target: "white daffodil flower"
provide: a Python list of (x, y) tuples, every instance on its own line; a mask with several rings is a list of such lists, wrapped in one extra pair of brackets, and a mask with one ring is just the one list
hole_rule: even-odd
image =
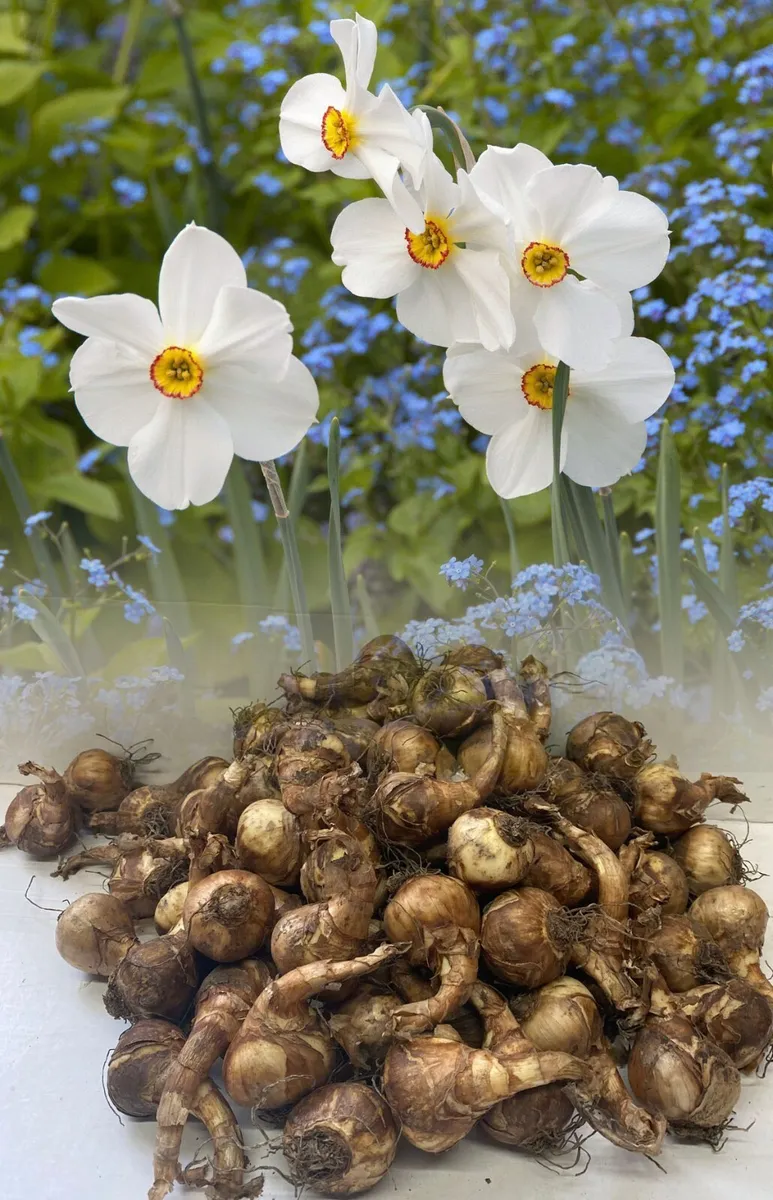
[(139, 490), (164, 509), (176, 509), (212, 501), (223, 487), (234, 453), (256, 462), (277, 458), (295, 448), (314, 421), (318, 406), (317, 387), (308, 369), (292, 355), (291, 321), (284, 305), (249, 287), (240, 257), (225, 239), (206, 228), (190, 224), (177, 236), (165, 254), (160, 271), (158, 308), (149, 300), (133, 294), (61, 298), (53, 304), (54, 315), (64, 325), (87, 338), (72, 356), (70, 378), (76, 405), (85, 423), (103, 440), (128, 448), (128, 468)]
[(669, 252), (668, 220), (660, 208), (644, 196), (620, 190), (617, 180), (587, 165), (554, 165), (537, 149), (522, 143), (511, 149), (488, 147), (470, 173), (478, 192), (494, 199), (505, 211), (511, 228), (510, 264), (515, 312), (531, 315), (543, 347), (558, 359), (577, 369), (595, 369), (611, 358), (613, 341), (622, 334), (620, 307), (625, 294), (652, 281), (662, 270)]
[[(537, 492), (551, 484), (553, 474), (552, 401), (557, 359), (536, 343), (528, 346), (519, 341), (510, 351), (488, 352), (460, 347), (449, 351), (444, 368), (444, 383), (465, 420), (478, 431), (491, 436), (486, 459), (488, 479), (498, 495), (511, 499)], [(571, 371), (562, 435), (561, 470), (577, 483), (592, 487), (610, 486), (636, 466), (645, 448), (647, 435), (644, 423), (666, 401), (674, 382), (674, 370), (668, 355), (656, 342), (636, 337), (624, 337), (614, 343), (609, 363), (596, 371)]]
[(357, 14), (355, 21), (344, 19), (330, 21), (330, 33), (342, 52), (345, 71), (345, 88), (334, 75), (315, 73), (298, 80), (285, 96), (280, 109), (279, 132), (282, 150), (290, 162), (315, 172), (330, 171), (345, 178), (374, 179), (409, 228), (420, 232), (424, 225), (416, 201), (398, 174), (401, 167), (407, 171), (415, 187), (420, 185), (428, 151), (423, 114), (412, 116), (387, 84), (376, 97), (368, 90), (377, 50), (377, 30), (375, 24)]
[(446, 347), (455, 342), (476, 342), (491, 350), (511, 345), (515, 335), (507, 273), (501, 260), (507, 245), (507, 231), (502, 217), (478, 195), (467, 173), (460, 169), (456, 183), (434, 154), (428, 161), (418, 195), (423, 216), (421, 233), (412, 232), (386, 199), (368, 199), (349, 204), (336, 219), (332, 230), (333, 262), (343, 267), (342, 282), (355, 295), (374, 298), (397, 297), (397, 318), (412, 333), (430, 343)]

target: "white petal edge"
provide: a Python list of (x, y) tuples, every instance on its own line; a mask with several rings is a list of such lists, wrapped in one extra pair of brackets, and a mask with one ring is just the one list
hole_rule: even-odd
[(566, 246), (573, 267), (581, 274), (606, 288), (630, 291), (649, 283), (659, 275), (667, 261), (670, 245), (667, 216), (657, 205), (646, 197), (632, 192), (618, 191), (610, 203), (582, 228), (566, 237)]
[(127, 446), (134, 435), (153, 418), (161, 397), (150, 381), (148, 359), (114, 342), (89, 337), (74, 353), (70, 365), (70, 379), (76, 406), (85, 424), (100, 438), (117, 446)]
[(539, 150), (525, 143), (520, 143), (511, 149), (490, 146), (482, 153), (469, 175), (477, 191), (488, 196), (503, 208), (510, 223), (515, 240), (519, 242), (531, 240), (530, 230), (535, 228), (537, 214), (525, 195), (525, 186), (537, 172), (553, 166), (551, 161)]
[(372, 21), (357, 14), (355, 20), (344, 18), (330, 21), (330, 33), (333, 40), (338, 46), (343, 58), (347, 94), (354, 91), (357, 84), (362, 88), (368, 88), (374, 67), (377, 48), (377, 27)]
[(327, 107), (345, 108), (346, 95), (338, 80), (330, 74), (317, 73), (302, 78), (292, 85), (284, 98), (280, 109), (279, 128), (280, 145), (288, 161), (314, 172), (322, 172), (330, 169), (337, 161), (323, 143), (321, 133), (322, 120)]
[(235, 358), (249, 357), (267, 377), (279, 379), (285, 371), (292, 351), (291, 321), (284, 305), (259, 291), (244, 287), (224, 287), (218, 294), (210, 320), (197, 347), (205, 365), (205, 379), (207, 369)]
[(616, 416), (607, 406), (584, 394), (583, 398), (570, 396), (565, 415), (564, 427), (567, 437), (567, 450), (564, 472), (577, 483), (589, 487), (610, 487), (624, 475), (630, 473), (640, 460), (646, 447), (647, 434), (644, 422), (632, 424)]
[(570, 382), (572, 394), (579, 401), (593, 400), (602, 405), (619, 419), (631, 423), (642, 422), (654, 414), (667, 400), (675, 381), (674, 367), (666, 351), (655, 342), (648, 339), (631, 337), (621, 339), (614, 344), (611, 361), (604, 368), (594, 373), (576, 372)]
[(412, 261), (406, 246), (404, 225), (387, 200), (373, 198), (351, 203), (338, 216), (331, 231), (332, 261), (343, 268), (342, 282), (355, 295), (373, 298), (390, 298), (408, 287), (424, 269)]
[(611, 359), (613, 340), (620, 336), (622, 325), (620, 307), (615, 299), (588, 281), (580, 281), (568, 275), (562, 282), (550, 288), (543, 289), (536, 308), (534, 324), (543, 347), (557, 359), (576, 369), (597, 370)]
[(205, 398), (229, 425), (235, 454), (252, 461), (264, 461), (278, 458), (294, 449), (315, 422), (319, 404), (318, 390), (311, 372), (300, 360), (292, 356), (285, 374), (280, 381), (268, 381), (256, 376), (239, 364), (230, 364), (214, 372)]
[(525, 419), (514, 423), (493, 436), (487, 450), (486, 463), (488, 478), (495, 492), (503, 498), (510, 499), (532, 494), (541, 491), (551, 484), (553, 473), (552, 434), (552, 414), (535, 407), (530, 407)]
[(193, 346), (197, 343), (209, 321), (219, 292), (225, 287), (247, 287), (246, 271), (237, 252), (224, 237), (206, 228), (191, 223), (180, 232), (169, 247), (162, 262), (159, 279), (159, 307), (167, 345)]
[(587, 212), (595, 210), (598, 205), (607, 203), (607, 192), (604, 178), (596, 168), (583, 164), (562, 164), (547, 168), (534, 174), (525, 188), (526, 197), (539, 215), (538, 226), (528, 235), (528, 240), (544, 241), (568, 249), (564, 244), (570, 231), (583, 221)]
[(140, 491), (160, 507), (170, 510), (184, 508), (191, 504), (204, 504), (214, 499), (222, 489), (233, 457), (233, 444), (228, 425), (222, 416), (199, 397), (181, 401), (162, 397), (154, 418), (135, 435), (129, 444), (128, 461), (129, 472)]
[(66, 327), (84, 336), (114, 342), (133, 349), (147, 358), (148, 369), (153, 359), (165, 345), (164, 331), (155, 305), (148, 299), (129, 293), (86, 298), (70, 297), (58, 299), (52, 305), (53, 315)]
[[(515, 324), (510, 303), (509, 279), (496, 250), (474, 250), (460, 249), (453, 255), (452, 266), (464, 283), (473, 309), (477, 326), (477, 339), (488, 350), (511, 347), (515, 337)], [(454, 328), (454, 340), (465, 340), (462, 330)]]
[(454, 349), (446, 357), (443, 372), (444, 384), (465, 421), (481, 433), (492, 435), (507, 427), (519, 414), (525, 419), (529, 408), (521, 390), (522, 372), (510, 352), (477, 350), (464, 352)]

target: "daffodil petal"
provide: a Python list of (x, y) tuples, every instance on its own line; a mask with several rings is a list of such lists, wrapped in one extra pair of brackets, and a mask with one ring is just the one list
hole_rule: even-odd
[(525, 416), (526, 402), (521, 390), (522, 371), (510, 352), (500, 351), (493, 353), (481, 350), (462, 352), (454, 350), (447, 355), (443, 371), (445, 386), (465, 421), (477, 430), (485, 434), (492, 435), (507, 427), (519, 414)]
[(649, 283), (660, 274), (667, 260), (670, 246), (667, 215), (648, 198), (633, 192), (618, 191), (610, 203), (579, 228), (568, 232), (563, 246), (569, 254), (572, 268), (603, 287), (630, 291)]
[[(322, 140), (322, 119), (329, 106), (343, 112), (346, 104), (346, 95), (338, 80), (330, 74), (317, 73), (305, 77), (294, 83), (283, 99), (280, 110), (279, 131), (281, 148), (288, 161), (314, 172), (328, 171), (336, 162)], [(349, 158), (348, 153), (341, 162)]]
[(280, 457), (296, 447), (314, 423), (319, 403), (317, 386), (308, 368), (295, 357), (291, 357), (286, 373), (280, 380), (271, 382), (242, 364), (229, 364), (213, 371), (207, 400), (229, 425), (235, 454), (253, 461), (264, 461)]
[[(479, 335), (471, 340), (478, 340), (488, 349), (508, 348), (513, 342), (515, 335), (515, 324), (510, 304), (509, 280), (497, 252), (493, 250), (474, 250), (462, 249), (455, 253), (450, 264), (462, 279), (470, 299)], [(470, 340), (461, 336), (461, 331), (454, 328), (454, 340)]]
[(159, 307), (167, 345), (191, 346), (197, 344), (212, 315), (215, 302), (222, 287), (247, 287), (246, 271), (237, 252), (224, 238), (209, 229), (190, 223), (178, 234), (164, 255), (159, 278)]
[(525, 412), (505, 428), (493, 436), (487, 450), (486, 467), (489, 480), (496, 493), (505, 498), (514, 498), (539, 492), (551, 484), (553, 473), (552, 433), (552, 412), (525, 405)]
[(150, 379), (148, 358), (118, 343), (89, 337), (74, 353), (70, 365), (70, 380), (77, 408), (84, 422), (99, 438), (118, 446), (128, 445), (132, 437), (153, 418), (161, 398)]
[(589, 217), (604, 211), (611, 197), (610, 188), (618, 186), (613, 179), (606, 180), (597, 169), (585, 164), (560, 164), (535, 172), (525, 188), (526, 197), (539, 215), (539, 225), (529, 231), (528, 240), (545, 241), (559, 246), (568, 251), (567, 239), (569, 234), (584, 226)]
[(130, 473), (139, 490), (161, 507), (169, 510), (184, 508), (191, 504), (204, 504), (214, 499), (222, 489), (233, 457), (233, 445), (230, 431), (226, 420), (200, 397), (184, 401), (162, 398), (153, 419), (133, 436), (129, 444), (128, 463)]
[(377, 27), (373, 22), (357, 14), (356, 20), (346, 19), (338, 19), (330, 22), (330, 34), (342, 53), (348, 92), (355, 83), (367, 89), (373, 71), (377, 48)]
[(210, 320), (196, 348), (205, 365), (205, 379), (207, 369), (227, 362), (231, 359), (248, 357), (260, 365), (260, 369), (267, 377), (278, 378), (285, 372), (292, 349), (291, 323), (286, 308), (280, 302), (254, 289), (235, 287), (223, 287), (217, 296)]
[(611, 357), (613, 340), (620, 335), (622, 327), (620, 308), (615, 298), (588, 281), (581, 281), (568, 275), (563, 281), (553, 287), (544, 289), (535, 310), (534, 323), (542, 345), (552, 355), (575, 369), (595, 370), (603, 366)]
[(630, 337), (621, 339), (614, 344), (612, 358), (608, 364), (597, 372), (577, 372), (570, 378), (571, 395), (579, 401), (593, 401), (609, 410), (615, 418), (632, 423), (642, 422), (655, 413), (667, 400), (675, 380), (674, 367), (667, 353), (660, 345), (648, 339)]
[(86, 298), (68, 297), (54, 301), (52, 311), (57, 320), (70, 329), (84, 336), (119, 343), (146, 356), (149, 364), (165, 343), (163, 329), (156, 306), (149, 300), (130, 293)]
[(536, 173), (552, 166), (551, 162), (541, 151), (524, 143), (520, 143), (511, 149), (489, 146), (481, 155), (470, 172), (470, 177), (476, 189), (499, 204), (506, 214), (515, 240), (519, 242), (532, 240), (536, 219), (535, 210), (526, 197), (525, 187)]
[(387, 200), (374, 198), (356, 202), (347, 206), (336, 219), (331, 234), (333, 250), (332, 261), (343, 268), (342, 280), (347, 289), (355, 295), (376, 298), (389, 298), (399, 293), (409, 286), (423, 269), (412, 261), (407, 249), (404, 225)]
[(631, 423), (613, 413), (607, 405), (600, 402), (587, 391), (581, 396), (571, 395), (565, 412), (564, 427), (567, 437), (567, 450), (564, 468), (566, 474), (577, 483), (590, 487), (609, 487), (638, 464), (646, 448), (647, 434), (644, 423)]

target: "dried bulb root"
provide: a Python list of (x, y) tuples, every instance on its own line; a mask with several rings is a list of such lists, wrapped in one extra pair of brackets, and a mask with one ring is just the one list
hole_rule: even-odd
[(288, 1117), (283, 1134), (283, 1150), (290, 1167), (290, 1175), (296, 1186), (309, 1186), (324, 1195), (341, 1196), (357, 1194), (375, 1186), (387, 1173), (396, 1154), (399, 1132), (388, 1104), (375, 1090), (357, 1082), (324, 1085), (298, 1103)]
[(113, 896), (100, 892), (82, 895), (63, 910), (57, 921), (56, 934), (56, 946), (59, 953), (70, 965), (89, 974), (106, 977), (112, 973), (128, 951), (137, 941), (132, 918), (123, 904)]

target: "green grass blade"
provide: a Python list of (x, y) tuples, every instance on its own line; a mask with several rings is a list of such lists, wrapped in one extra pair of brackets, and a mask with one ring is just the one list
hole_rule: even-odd
[(265, 607), (270, 602), (267, 571), (260, 530), (253, 515), (251, 504), (252, 497), (242, 463), (234, 457), (229, 473), (224, 492), (229, 521), (234, 534), (233, 548), (240, 603), (249, 608)]
[(56, 617), (39, 597), (24, 592), (22, 587), (20, 597), (24, 604), (35, 610), (37, 616), (29, 622), (36, 634), (51, 650), (59, 660), (68, 676), (76, 678), (85, 676), (84, 667), (73, 643)]
[(583, 541), (588, 553), (587, 560), (592, 570), (599, 576), (603, 598), (607, 607), (623, 624), (627, 624), (627, 617), (618, 574), (610, 552), (609, 543), (597, 509), (595, 497), (591, 489), (567, 479), (567, 489), (572, 499), (582, 533)]
[(343, 558), (340, 499), (340, 451), (341, 445), (340, 422), (335, 416), (331, 423), (327, 455), (328, 478), (331, 502), (328, 541), (329, 582), (335, 650), (336, 667), (339, 671), (350, 664), (354, 657), (354, 640), (350, 601)]
[(180, 689), (180, 704), (185, 715), (192, 716), (194, 711), (193, 696), (193, 689), (195, 685), (195, 670), (193, 656), (185, 649), (172, 624), (167, 617), (163, 617), (163, 628), (169, 665), (181, 673), (184, 677), (184, 682)]
[(155, 505), (137, 489), (130, 480), (129, 485), (137, 526), (140, 532), (149, 537), (160, 553), (149, 558), (147, 564), (151, 595), (155, 606), (173, 606), (174, 625), (179, 638), (190, 636), (192, 626), (184, 583), (171, 546), (171, 539), (159, 520)]
[(738, 589), (737, 566), (733, 541), (733, 535), (729, 515), (729, 476), (727, 464), (722, 467), (721, 486), (722, 512), (723, 516), (719, 566), (719, 586), (731, 604), (737, 609), (738, 605)]
[[(69, 527), (66, 523), (61, 526), (58, 536), (58, 545), (67, 577), (71, 601), (78, 594), (82, 586), (83, 576), (79, 564), (82, 557)], [(95, 670), (103, 664), (104, 660), (103, 652), (94, 629), (90, 626), (84, 630), (78, 641), (78, 655), (88, 670)]]
[(690, 559), (685, 559), (684, 562), (696, 591), (697, 598), (705, 604), (725, 639), (737, 625), (738, 608), (732, 604), (721, 589), (708, 574), (697, 563)]
[(619, 553), (621, 569), (621, 586), (626, 612), (631, 612), (633, 600), (634, 564), (633, 546), (629, 534), (624, 531), (619, 534)]
[(510, 502), (503, 498), (499, 497), (508, 537), (510, 581), (514, 581), (520, 570), (520, 562), (517, 543), (517, 537), (514, 520), (510, 508)]
[(681, 481), (679, 460), (669, 422), (665, 421), (662, 428), (657, 480), (655, 522), (657, 555), (659, 576), (659, 593), (658, 597), (661, 628), (661, 648), (662, 670), (681, 683), (684, 671), (684, 655), (681, 602), (682, 591), (681, 576)]
[[(574, 492), (569, 480), (565, 477), (560, 477), (558, 484), (558, 488), (560, 495), (562, 516), (566, 523), (565, 527), (567, 535), (571, 535), (571, 540), (573, 544), (577, 560), (586, 563), (590, 563), (590, 550), (586, 541), (584, 531), (575, 500)], [(566, 541), (570, 544), (569, 537)], [(565, 561), (569, 561), (568, 557)]]
[(368, 639), (376, 638), (380, 632), (379, 623), (372, 604), (363, 575), (358, 573), (356, 580), (356, 590), (358, 602), (362, 619)]
[(560, 486), (561, 468), (561, 439), (568, 392), (570, 370), (563, 362), (559, 362), (554, 381), (552, 407), (553, 476), (551, 500), (551, 520), (554, 564), (560, 566), (570, 561), (569, 548), (564, 519), (562, 490)]
[(310, 476), (310, 466), (308, 458), (307, 444), (304, 440), (299, 446), (295, 454), (288, 492), (287, 504), (292, 520), (296, 525), (300, 517), (305, 500)]
[[(295, 517), (285, 497), (275, 462), (267, 461), (260, 464), (265, 479), (284, 552), (285, 573), (296, 621), (301, 637), (305, 669), (311, 671), (317, 670), (316, 654), (311, 616), (309, 611), (295, 526)], [(280, 584), (276, 597), (284, 597), (279, 612), (287, 610), (286, 592)], [(295, 475), (299, 456), (296, 456)]]
[(600, 489), (603, 514), (603, 524), (609, 559), (615, 572), (622, 593), (622, 566), (620, 558), (620, 538), (611, 488)]
[(693, 540), (695, 557), (698, 565), (704, 573), (709, 574), (706, 559), (703, 542), (703, 537), (699, 528), (695, 527), (693, 531)]
[[(39, 528), (33, 527), (27, 537), (34, 562), (41, 581), (46, 585), (52, 599), (61, 599), (62, 586), (46, 539)], [(17, 469), (6, 440), (0, 431), (0, 473), (4, 478), (22, 526), (32, 512), (32, 508), (25, 488)]]

